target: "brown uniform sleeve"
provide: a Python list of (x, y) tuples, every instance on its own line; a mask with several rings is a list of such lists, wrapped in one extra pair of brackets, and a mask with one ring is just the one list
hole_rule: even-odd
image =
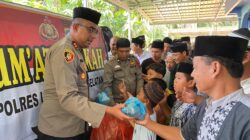
[(110, 62), (106, 63), (104, 67), (104, 71), (103, 80), (102, 89), (109, 88), (112, 92), (112, 88), (111, 85), (112, 87), (112, 83), (114, 75), (114, 74), (112, 66)]
[(140, 90), (143, 86), (144, 85), (144, 81), (142, 77), (142, 69), (140, 65), (139, 60), (136, 58), (135, 57), (137, 65), (136, 66), (136, 81), (137, 87), (136, 88), (137, 94), (138, 94)]
[[(104, 66), (104, 70), (103, 81), (101, 88), (103, 91), (104, 89), (108, 90), (112, 92), (112, 84), (114, 77), (113, 79), (113, 74), (114, 74), (112, 70), (112, 65), (110, 63), (106, 63)], [(113, 94), (109, 94), (110, 100), (109, 106), (111, 106), (115, 105), (115, 103), (114, 99)]]
[[(93, 127), (98, 127), (100, 124), (104, 116), (106, 110), (106, 106), (102, 105), (89, 101), (87, 100), (89, 99), (79, 92), (80, 87), (84, 85), (79, 84), (80, 77), (79, 79), (80, 75), (77, 70), (80, 64), (80, 62), (75, 53), (75, 56), (72, 62), (66, 62), (64, 54), (64, 50), (62, 49), (63, 51), (58, 52), (56, 57), (55, 55), (51, 61), (55, 64), (51, 66), (53, 74), (54, 74), (54, 79), (56, 86), (56, 94), (57, 92), (59, 102), (62, 108), (87, 122), (91, 123)], [(88, 93), (87, 89), (83, 91)], [(85, 85), (86, 87), (82, 89), (84, 89), (89, 87)]]

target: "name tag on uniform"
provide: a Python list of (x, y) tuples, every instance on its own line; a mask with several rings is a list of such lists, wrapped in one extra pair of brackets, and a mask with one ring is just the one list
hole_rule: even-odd
[(114, 68), (115, 71), (117, 71), (121, 69), (121, 66), (120, 65), (116, 65)]

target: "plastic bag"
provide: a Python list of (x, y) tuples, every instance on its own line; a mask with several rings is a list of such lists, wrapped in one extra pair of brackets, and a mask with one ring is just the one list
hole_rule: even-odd
[(133, 127), (126, 121), (122, 121), (108, 114), (105, 114), (105, 115), (99, 127), (100, 128), (93, 128), (92, 131), (90, 140), (132, 140), (133, 132)]
[(96, 100), (96, 102), (101, 104), (108, 105), (110, 102), (111, 101), (109, 97), (105, 91), (101, 91), (103, 92), (98, 93)]
[(129, 116), (133, 117), (137, 119), (142, 120), (145, 118), (146, 112), (146, 108), (144, 104), (139, 100), (137, 99), (139, 98), (131, 97), (129, 98), (125, 101), (125, 106), (126, 107), (122, 108), (122, 112)]
[(114, 103), (114, 101), (112, 97), (112, 93), (111, 90), (107, 89), (104, 90), (99, 92), (96, 99), (96, 102), (104, 105), (113, 105)]

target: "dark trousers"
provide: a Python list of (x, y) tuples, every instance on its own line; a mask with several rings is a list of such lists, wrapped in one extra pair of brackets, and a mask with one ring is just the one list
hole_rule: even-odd
[(164, 139), (157, 135), (157, 136), (156, 140), (164, 140)]
[(44, 134), (38, 135), (38, 140), (89, 140), (84, 138), (85, 137), (85, 133), (83, 134), (81, 134), (77, 136), (66, 138), (61, 138), (49, 136)]
[(91, 136), (87, 133), (84, 133), (73, 137), (63, 138), (55, 137), (44, 134), (41, 132), (36, 128), (34, 129), (36, 129), (35, 132), (33, 128), (33, 130), (37, 135), (38, 138), (35, 140), (89, 140), (89, 136)]

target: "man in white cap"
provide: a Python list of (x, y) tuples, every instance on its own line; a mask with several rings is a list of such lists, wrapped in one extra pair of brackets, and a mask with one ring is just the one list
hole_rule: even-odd
[(240, 29), (233, 31), (230, 35), (230, 36), (242, 38), (248, 40), (248, 45), (247, 50), (245, 54), (245, 56), (243, 60), (244, 70), (243, 76), (241, 78), (241, 85), (246, 95), (247, 93), (250, 97), (250, 33), (249, 29), (245, 28), (240, 28)]

